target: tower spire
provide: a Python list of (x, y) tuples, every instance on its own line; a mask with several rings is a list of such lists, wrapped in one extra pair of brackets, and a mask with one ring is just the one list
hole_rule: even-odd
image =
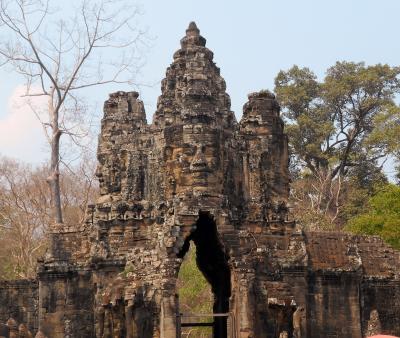
[(187, 29), (186, 30), (186, 36), (199, 36), (200, 31), (197, 26), (195, 22), (193, 20), (189, 25)]
[(189, 46), (202, 46), (204, 47), (206, 43), (206, 39), (200, 35), (200, 31), (194, 21), (190, 22), (188, 27), (186, 30), (186, 35), (181, 40), (181, 48), (185, 48)]

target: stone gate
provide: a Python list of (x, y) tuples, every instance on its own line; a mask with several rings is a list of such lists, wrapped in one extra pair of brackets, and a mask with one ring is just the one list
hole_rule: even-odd
[[(250, 94), (243, 108), (243, 116), (238, 123), (231, 109), (225, 82), (213, 60), (213, 55), (195, 24), (191, 22), (171, 63), (166, 72), (152, 125), (147, 123), (143, 104), (136, 92), (114, 92), (105, 103), (98, 148), (98, 164), (97, 174), (100, 184), (100, 196), (88, 215), (85, 224), (71, 228), (55, 225), (51, 232), (51, 248), (40, 265), (37, 281), (27, 282), (18, 290), (12, 285), (0, 284), (0, 322), (10, 318), (49, 338), (80, 337), (176, 338), (176, 282), (182, 260), (190, 245), (196, 245), (198, 267), (210, 284), (214, 295), (214, 313), (232, 313), (235, 318), (234, 331), (239, 338), (324, 337), (362, 338), (366, 335), (369, 327), (377, 325), (382, 332), (400, 335), (400, 255), (375, 237), (363, 237), (337, 233), (305, 232), (297, 227), (287, 207), (289, 190), (287, 141), (278, 103), (268, 90)], [(214, 338), (227, 338), (227, 319), (222, 317), (215, 320)], [(26, 303), (27, 295), (33, 295), (35, 300)]]

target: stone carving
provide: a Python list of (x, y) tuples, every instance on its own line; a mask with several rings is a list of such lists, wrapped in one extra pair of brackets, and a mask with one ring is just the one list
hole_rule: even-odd
[(12, 318), (9, 318), (6, 323), (9, 329), (9, 338), (18, 338), (18, 325), (16, 321)]
[[(400, 255), (375, 237), (362, 237), (339, 233), (303, 232), (292, 218), (287, 201), (289, 192), (288, 145), (278, 103), (271, 92), (264, 90), (249, 94), (239, 123), (231, 110), (225, 82), (197, 26), (191, 22), (161, 84), (161, 92), (152, 124), (147, 123), (143, 104), (137, 92), (117, 92), (111, 94), (105, 104), (97, 152), (98, 166), (96, 172), (100, 185), (100, 197), (90, 209), (84, 224), (73, 227), (52, 229), (50, 236), (51, 249), (39, 266), (38, 281), (12, 284), (0, 282), (0, 321), (4, 322), (11, 313), (28, 327), (37, 337), (62, 338), (69, 337), (96, 338), (175, 338), (177, 313), (176, 282), (182, 260), (191, 245), (196, 245), (198, 267), (210, 284), (214, 297), (214, 313), (229, 313), (229, 319), (216, 317), (213, 337), (226, 338), (234, 332), (240, 338), (285, 337), (317, 338), (330, 336), (360, 338), (367, 329), (371, 308), (379, 311), (380, 320), (388, 333), (400, 335)], [(26, 294), (35, 294), (36, 303)]]
[(382, 333), (382, 329), (379, 317), (379, 314), (377, 310), (375, 309), (370, 312), (370, 314), (369, 319), (367, 324), (367, 328), (366, 337), (368, 337), (380, 334)]
[(301, 338), (302, 324), (302, 322), (304, 318), (304, 308), (302, 307), (298, 307), (293, 314), (293, 338)]
[(19, 338), (33, 338), (32, 334), (26, 326), (26, 325), (22, 323), (18, 326), (18, 330)]
[(47, 338), (43, 333), (43, 332), (39, 330), (35, 336), (35, 338)]

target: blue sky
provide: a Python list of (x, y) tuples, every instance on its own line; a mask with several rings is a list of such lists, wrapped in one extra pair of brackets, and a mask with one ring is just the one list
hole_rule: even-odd
[[(278, 1), (264, 0), (249, 0), (245, 1), (229, 0), (196, 0), (147, 0), (140, 3), (144, 13), (140, 18), (141, 27), (147, 27), (152, 40), (152, 46), (146, 55), (146, 63), (141, 72), (140, 82), (152, 85), (139, 87), (140, 95), (145, 104), (149, 122), (156, 107), (157, 98), (160, 93), (160, 81), (164, 76), (166, 67), (172, 62), (172, 55), (179, 47), (179, 40), (184, 34), (189, 22), (195, 20), (202, 34), (207, 40), (207, 45), (214, 53), (214, 60), (221, 69), (221, 73), (227, 84), (227, 90), (232, 100), (232, 108), (239, 119), (248, 93), (262, 89), (273, 89), (274, 78), (280, 69), (288, 69), (294, 64), (308, 67), (322, 77), (326, 69), (338, 60), (357, 61), (364, 61), (368, 64), (385, 63), (397, 66), (400, 62), (400, 45), (399, 41), (400, 25), (400, 0), (282, 0)], [(42, 161), (47, 157), (44, 139), (41, 135), (40, 127), (32, 117), (27, 117), (23, 127), (12, 124), (13, 116), (18, 109), (12, 106), (9, 99), (16, 96), (16, 88), (22, 84), (21, 79), (3, 70), (0, 75), (0, 153), (35, 163)], [(124, 90), (133, 90), (127, 86), (99, 88), (89, 93), (91, 101), (99, 103), (96, 112), (100, 119), (102, 103), (107, 97), (109, 92), (119, 89)]]

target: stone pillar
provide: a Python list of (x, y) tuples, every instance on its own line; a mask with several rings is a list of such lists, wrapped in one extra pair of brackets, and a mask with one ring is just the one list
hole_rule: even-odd
[(127, 304), (125, 306), (125, 310), (126, 334), (126, 338), (135, 338), (133, 334), (134, 317), (133, 316), (133, 302), (132, 300), (128, 300)]
[(234, 314), (236, 321), (236, 330), (238, 338), (255, 338), (254, 331), (255, 333), (255, 321), (254, 323), (255, 303), (253, 297), (251, 294), (251, 290), (253, 290), (254, 278), (254, 273), (241, 273), (236, 276), (233, 285), (232, 290), (235, 290), (231, 302), (232, 302), (231, 307), (234, 312)]
[(176, 331), (176, 320), (177, 308), (179, 305), (177, 302), (177, 297), (173, 295), (174, 296), (169, 295), (163, 297), (161, 302), (160, 325), (160, 338), (177, 338)]

